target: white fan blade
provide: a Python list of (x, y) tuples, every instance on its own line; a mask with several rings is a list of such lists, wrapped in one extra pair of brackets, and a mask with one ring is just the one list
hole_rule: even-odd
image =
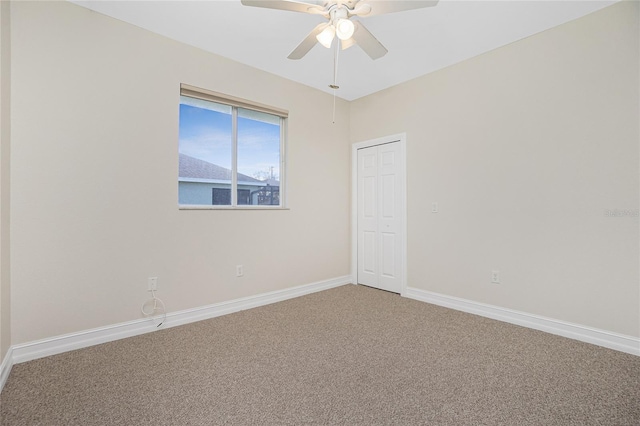
[[(435, 6), (438, 2), (438, 0), (362, 0), (356, 4), (354, 12), (359, 16), (366, 16), (366, 17), (397, 12)], [(368, 10), (367, 5), (370, 6), (370, 10)]]
[(321, 23), (315, 27), (295, 49), (289, 54), (288, 59), (297, 60), (303, 57), (314, 47), (317, 42), (316, 36), (322, 32), (330, 23)]
[(386, 55), (387, 50), (366, 28), (361, 22), (354, 22), (355, 26), (355, 30), (352, 37), (357, 44), (374, 60)]
[(317, 14), (324, 14), (325, 10), (324, 7), (314, 4), (291, 0), (241, 0), (241, 3), (246, 6), (258, 7), (283, 10), (298, 12)]
[(341, 50), (345, 50), (354, 45), (356, 45), (356, 43), (352, 36), (351, 38), (350, 38), (346, 40), (341, 40)]

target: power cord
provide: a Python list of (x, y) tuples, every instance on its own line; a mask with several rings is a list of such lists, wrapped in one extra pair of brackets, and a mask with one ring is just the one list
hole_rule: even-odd
[[(157, 312), (161, 312), (163, 316), (162, 317), (162, 321), (156, 326), (159, 327), (166, 322), (166, 316), (167, 318), (165, 306), (161, 299), (157, 298), (155, 294), (155, 290), (150, 290), (152, 294), (152, 298), (143, 303), (141, 310), (142, 314), (146, 317), (152, 316)], [(151, 311), (145, 311), (145, 307), (149, 305), (152, 301), (153, 306)]]

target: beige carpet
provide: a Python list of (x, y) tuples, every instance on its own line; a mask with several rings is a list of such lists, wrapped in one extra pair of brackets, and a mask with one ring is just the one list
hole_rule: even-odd
[(407, 299), (366, 287), (349, 285), (276, 304), (171, 329), (15, 365), (0, 398), (0, 425), (292, 425), (309, 424), (378, 425), (640, 425), (640, 357), (615, 351)]

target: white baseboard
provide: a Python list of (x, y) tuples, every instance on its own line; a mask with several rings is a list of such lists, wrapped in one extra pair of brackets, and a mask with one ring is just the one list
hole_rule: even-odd
[(481, 303), (473, 301), (431, 292), (415, 288), (407, 288), (403, 295), (405, 297), (445, 307), (526, 327), (573, 339), (640, 356), (640, 338), (633, 337), (558, 320)]
[(8, 378), (13, 365), (13, 360), (12, 355), (13, 349), (10, 347), (4, 357), (2, 363), (0, 363), (0, 392), (1, 392)]
[[(413, 288), (407, 288), (403, 296), (413, 299), (543, 331), (624, 352), (640, 356), (640, 339), (615, 333), (503, 308)], [(13, 365), (19, 363), (137, 335), (157, 331), (155, 323), (149, 319), (140, 319), (123, 323), (102, 327), (17, 345), (10, 347), (0, 366), (0, 392), (6, 382)], [(351, 283), (353, 278), (349, 275), (319, 282), (247, 297), (167, 314), (167, 319), (162, 328), (167, 328), (216, 317), (301, 296)]]
[[(141, 319), (131, 321), (26, 343), (12, 346), (5, 360), (9, 359), (10, 365), (91, 346), (158, 330), (157, 323), (150, 319)], [(228, 314), (293, 298), (351, 283), (351, 275), (247, 297), (186, 310), (168, 313), (165, 322), (161, 328), (173, 327)]]

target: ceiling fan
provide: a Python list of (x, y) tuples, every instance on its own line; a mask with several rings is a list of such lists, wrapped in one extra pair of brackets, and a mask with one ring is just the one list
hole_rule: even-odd
[(301, 59), (318, 43), (329, 49), (335, 37), (339, 38), (342, 50), (357, 44), (374, 60), (384, 56), (388, 51), (366, 28), (361, 22), (352, 20), (353, 16), (366, 17), (402, 11), (435, 6), (439, 0), (336, 0), (307, 2), (291, 0), (241, 0), (242, 5), (283, 10), (321, 15), (329, 21), (316, 26), (305, 38), (289, 55), (288, 59)]

